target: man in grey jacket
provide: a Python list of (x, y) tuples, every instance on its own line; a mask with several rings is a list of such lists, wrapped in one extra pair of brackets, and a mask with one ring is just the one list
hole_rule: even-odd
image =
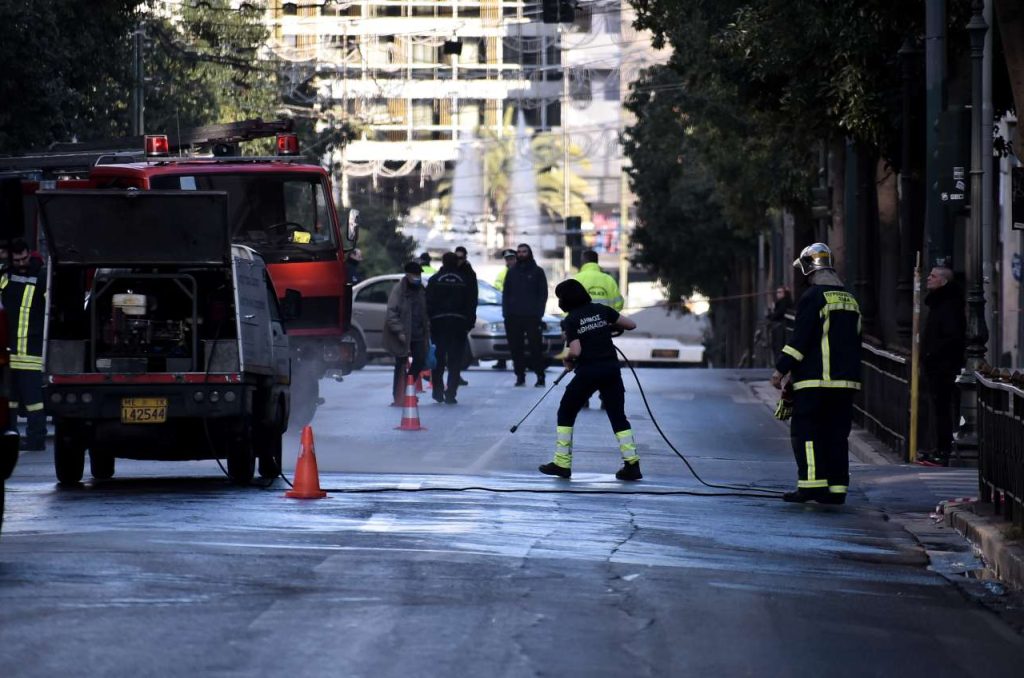
[[(393, 287), (388, 300), (382, 339), (384, 349), (396, 357), (393, 384), (393, 404), (401, 404), (402, 389), (407, 374), (419, 375), (425, 364), (430, 333), (429, 321), (427, 313), (425, 291), (422, 282), (422, 268), (417, 262), (408, 262), (404, 268), (405, 276)], [(405, 371), (411, 357), (411, 366)]]

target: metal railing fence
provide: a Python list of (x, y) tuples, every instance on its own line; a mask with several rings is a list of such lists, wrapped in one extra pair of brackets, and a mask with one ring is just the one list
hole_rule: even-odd
[(991, 376), (977, 374), (978, 386), (978, 440), (979, 490), (981, 499), (994, 505), (995, 510), (1008, 520), (1024, 528), (1024, 389)]

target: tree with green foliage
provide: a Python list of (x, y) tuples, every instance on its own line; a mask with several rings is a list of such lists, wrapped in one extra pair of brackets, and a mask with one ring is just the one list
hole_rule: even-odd
[(400, 216), (380, 205), (367, 202), (354, 207), (359, 210), (360, 238), (358, 245), (364, 257), (361, 267), (366, 277), (377, 275), (401, 272), (403, 265), (412, 259), (416, 245), (416, 240), (400, 232), (401, 221)]
[(151, 39), (151, 47), (147, 50), (145, 64), (147, 78), (145, 123), (147, 131), (166, 132), (213, 123), (256, 118), (272, 119), (280, 102), (275, 63), (260, 58), (260, 52), (269, 37), (269, 32), (262, 20), (262, 9), (249, 2), (235, 9), (228, 0), (208, 0), (201, 3), (183, 3), (169, 19), (153, 15), (147, 19), (146, 30)]
[(262, 20), (262, 9), (252, 2), (235, 9), (228, 0), (215, 0), (177, 5), (169, 16), (153, 10), (166, 8), (165, 3), (148, 0), (98, 0), (86, 3), (75, 0), (50, 0), (43, 2), (0, 0), (0, 19), (10, 38), (0, 42), (0, 57), (7, 68), (0, 89), (5, 104), (0, 112), (0, 153), (20, 153), (60, 141), (108, 139), (129, 133), (129, 101), (132, 88), (133, 32), (141, 26), (145, 32), (145, 129), (164, 132), (218, 122), (273, 116), (280, 101), (275, 63), (260, 56), (269, 34)]
[(18, 153), (45, 146), (55, 141), (87, 140), (124, 134), (127, 130), (127, 98), (131, 48), (130, 35), (137, 21), (142, 0), (97, 0), (87, 3), (76, 0), (48, 0), (44, 2), (26, 2), (22, 0), (0, 0), (0, 23), (4, 28), (4, 39), (0, 41), (0, 62), (6, 71), (0, 85), (0, 153)]

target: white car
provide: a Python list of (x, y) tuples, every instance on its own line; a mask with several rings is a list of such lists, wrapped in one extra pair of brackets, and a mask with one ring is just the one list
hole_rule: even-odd
[(613, 339), (614, 343), (634, 366), (705, 366), (704, 354), (705, 348), (702, 344), (685, 344), (674, 338), (636, 336), (627, 333)]
[[(395, 284), (402, 278), (403, 274), (389, 274), (368, 278), (353, 287), (352, 335), (357, 345), (354, 369), (360, 369), (368, 359), (387, 355), (383, 348), (382, 339), (388, 297)], [(469, 345), (470, 355), (466, 356), (466, 365), (479, 360), (508, 359), (510, 355), (504, 327), (501, 292), (488, 283), (478, 280), (478, 300), (476, 325), (469, 335)], [(544, 327), (542, 336), (543, 352), (551, 359), (564, 348), (559, 318), (545, 314), (543, 318)]]

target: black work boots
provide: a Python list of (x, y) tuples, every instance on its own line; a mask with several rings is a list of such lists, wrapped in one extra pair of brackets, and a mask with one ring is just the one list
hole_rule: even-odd
[(840, 505), (845, 503), (846, 493), (831, 493), (825, 488), (798, 488), (797, 490), (785, 493), (782, 498), (785, 502), (796, 503), (805, 503), (809, 501), (814, 501), (820, 504), (833, 505)]
[(539, 466), (538, 470), (542, 473), (559, 477), (565, 479), (571, 478), (571, 469), (562, 467), (557, 465), (550, 461), (549, 463)]
[(631, 481), (635, 481), (639, 480), (643, 477), (639, 465), (639, 461), (629, 462), (624, 461), (622, 468), (616, 472), (615, 477), (620, 480)]

